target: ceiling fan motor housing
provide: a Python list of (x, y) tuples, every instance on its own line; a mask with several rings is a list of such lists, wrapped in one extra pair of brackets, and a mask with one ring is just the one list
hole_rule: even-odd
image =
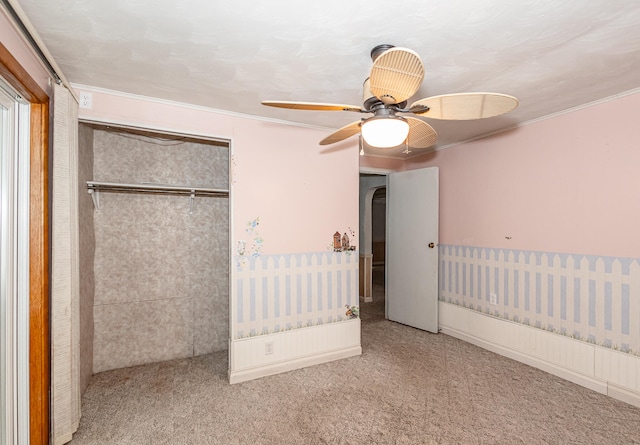
[[(376, 107), (380, 105), (384, 105), (384, 102), (382, 101), (371, 92), (370, 85), (370, 78), (367, 78), (363, 84), (363, 108), (364, 110), (373, 112)], [(395, 105), (394, 106), (400, 109), (404, 108), (407, 104), (407, 100)]]
[[(385, 103), (372, 94), (370, 86), (368, 76), (362, 85), (362, 109), (364, 110), (373, 112), (376, 107), (380, 105), (384, 105)], [(401, 109), (407, 106), (407, 100), (393, 105), (394, 108)]]

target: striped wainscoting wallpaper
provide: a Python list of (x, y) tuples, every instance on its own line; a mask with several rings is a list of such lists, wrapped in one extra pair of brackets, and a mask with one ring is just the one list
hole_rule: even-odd
[(279, 332), (293, 329), (345, 320), (346, 305), (358, 305), (358, 269), (359, 255), (357, 251), (343, 252), (322, 252), (250, 256), (235, 256), (234, 295), (232, 302), (233, 334), (236, 339)]
[[(466, 307), (487, 314), (565, 335), (570, 337), (640, 356), (640, 259), (547, 252), (449, 245), (440, 245), (440, 300)], [(492, 293), (496, 294), (496, 304), (491, 304)]]

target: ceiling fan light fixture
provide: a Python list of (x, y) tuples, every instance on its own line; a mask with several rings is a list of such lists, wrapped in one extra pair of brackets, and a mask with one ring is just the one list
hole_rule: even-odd
[(389, 116), (385, 117), (373, 117), (363, 122), (361, 126), (361, 133), (364, 140), (368, 145), (378, 148), (388, 148), (395, 147), (401, 144), (406, 140), (410, 128), (408, 122), (403, 118), (396, 116)]
[[(424, 79), (424, 66), (418, 54), (410, 49), (384, 44), (375, 47), (371, 52), (373, 63), (370, 72), (363, 85), (363, 105), (357, 106), (340, 104), (288, 101), (262, 101), (263, 105), (282, 108), (305, 110), (328, 111), (346, 111), (362, 113), (373, 113), (373, 117), (355, 121), (335, 131), (320, 141), (319, 145), (327, 145), (336, 143), (360, 133), (360, 153), (363, 154), (363, 140), (369, 147), (386, 149), (390, 152), (405, 147), (405, 154), (410, 154), (409, 145), (413, 149), (428, 149), (437, 143), (437, 133), (429, 124), (414, 116), (421, 115), (432, 119), (453, 120), (471, 120), (488, 118), (512, 111), (518, 106), (518, 98), (500, 93), (480, 92), (457, 93), (428, 97), (414, 102), (407, 108), (407, 101), (417, 93)], [(402, 113), (404, 117), (399, 117), (395, 113)]]

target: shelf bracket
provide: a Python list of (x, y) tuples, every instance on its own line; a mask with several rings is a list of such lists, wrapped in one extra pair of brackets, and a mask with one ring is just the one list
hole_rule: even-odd
[(91, 196), (94, 206), (95, 210), (98, 211), (100, 210), (99, 201), (99, 193), (97, 190), (91, 189), (86, 190), (88, 191), (88, 192)]
[(194, 207), (195, 203), (195, 190), (191, 190), (190, 199), (189, 209), (189, 213), (190, 215), (193, 214)]

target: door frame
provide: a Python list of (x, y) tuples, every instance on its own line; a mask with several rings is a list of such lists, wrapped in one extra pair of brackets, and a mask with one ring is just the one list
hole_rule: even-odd
[[(389, 174), (394, 173), (394, 170), (377, 168), (364, 167), (360, 167), (359, 174), (372, 174), (386, 177), (383, 185), (372, 187), (364, 194), (364, 210), (362, 215), (359, 216), (363, 219), (359, 223), (361, 230), (361, 238), (362, 242), (360, 248), (360, 254), (372, 254), (372, 201), (373, 195), (378, 188), (387, 187)], [(365, 276), (371, 281), (372, 274), (370, 270), (368, 275), (365, 271)], [(371, 302), (372, 298), (365, 297), (364, 302)], [(387, 315), (387, 303), (385, 298), (385, 318)], [(365, 262), (368, 266), (372, 266), (372, 261)], [(385, 295), (386, 293), (386, 268), (385, 270)], [(370, 289), (373, 284), (369, 282)], [(388, 217), (385, 214), (385, 219)]]
[(0, 73), (6, 82), (20, 94), (30, 105), (30, 127), (29, 132), (30, 160), (29, 239), (29, 422), (30, 443), (34, 445), (49, 443), (50, 332), (49, 317), (49, 265), (50, 261), (49, 230), (49, 97), (14, 57), (5, 46), (0, 43)]

